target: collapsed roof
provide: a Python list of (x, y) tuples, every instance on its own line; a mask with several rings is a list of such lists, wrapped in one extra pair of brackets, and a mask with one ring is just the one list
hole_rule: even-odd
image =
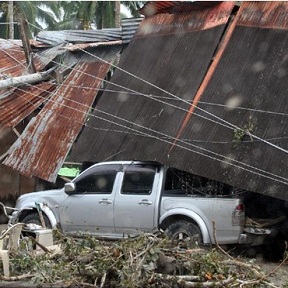
[[(2, 63), (0, 71), (1, 79), (11, 79), (11, 87), (0, 90), (0, 126), (13, 128), (34, 111), (40, 107), (40, 111), (29, 123), (18, 139), (10, 148), (8, 152), (9, 156), (2, 163), (29, 177), (34, 176), (51, 182), (55, 181), (59, 170), (63, 164), (71, 147), (89, 114), (90, 109), (94, 102), (98, 91), (103, 89), (103, 83), (111, 73), (110, 68), (112, 63), (116, 64), (120, 55), (129, 42), (142, 19), (123, 19), (123, 40), (118, 28), (113, 35), (111, 28), (104, 38), (95, 36), (93, 41), (93, 34), (87, 43), (81, 43), (83, 38), (83, 31), (74, 32), (72, 39), (70, 39), (71, 34), (64, 32), (63, 42), (57, 40), (54, 47), (51, 43), (55, 40), (54, 33), (43, 32), (41, 37), (42, 42), (32, 41), (33, 45), (38, 49), (33, 58), (38, 70), (44, 70), (53, 66), (57, 68), (56, 72), (47, 79), (38, 80), (38, 83), (30, 84), (24, 80), (22, 85), (15, 87), (15, 77), (21, 78), (22, 74), (28, 74), (23, 50), (19, 45), (18, 41), (1, 40), (0, 55)], [(117, 42), (114, 34), (118, 35)]]
[(238, 11), (233, 10), (235, 5), (230, 2), (219, 2), (206, 9), (199, 9), (178, 13), (160, 13), (144, 19), (121, 60), (106, 90), (98, 100), (93, 116), (86, 125), (71, 151), (70, 160), (76, 161), (83, 160), (95, 162), (106, 160), (135, 159), (156, 161), (240, 188), (287, 200), (287, 143), (286, 132), (287, 118), (286, 109), (288, 85), (287, 77), (288, 69), (288, 33), (287, 28), (288, 2), (243, 2)]
[[(39, 114), (27, 127), (18, 140), (11, 148), (4, 164), (28, 176), (36, 176), (49, 181), (54, 181), (58, 171), (69, 153), (68, 160), (78, 162), (93, 162), (128, 159), (156, 161), (244, 189), (287, 200), (287, 143), (286, 133), (287, 115), (285, 111), (286, 104), (288, 52), (288, 2), (242, 2), (239, 9), (231, 2), (197, 3), (163, 2), (149, 2), (142, 10), (146, 16), (128, 46), (102, 95), (98, 94), (95, 103), (94, 99), (104, 75), (115, 62), (106, 59), (104, 55), (94, 58), (95, 66), (71, 58), (67, 63), (77, 63), (77, 67), (52, 96)], [(92, 85), (94, 92), (88, 98), (78, 97), (87, 84), (95, 81)], [(74, 84), (79, 89), (64, 89)], [(100, 67), (104, 69), (103, 74), (99, 75)]]

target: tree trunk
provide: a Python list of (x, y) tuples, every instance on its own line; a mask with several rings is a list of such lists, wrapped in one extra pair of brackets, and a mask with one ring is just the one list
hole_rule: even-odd
[(14, 23), (13, 6), (13, 1), (8, 1), (8, 10), (9, 26), (9, 39), (14, 39)]
[(120, 8), (121, 2), (119, 1), (115, 1), (115, 26), (116, 28), (120, 28), (121, 26), (121, 17)]

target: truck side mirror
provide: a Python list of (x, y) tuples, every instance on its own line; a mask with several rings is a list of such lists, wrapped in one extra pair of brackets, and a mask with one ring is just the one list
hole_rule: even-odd
[(71, 182), (67, 182), (69, 183), (65, 183), (64, 188), (64, 192), (69, 195), (74, 194), (75, 194), (76, 190), (76, 186), (75, 183)]

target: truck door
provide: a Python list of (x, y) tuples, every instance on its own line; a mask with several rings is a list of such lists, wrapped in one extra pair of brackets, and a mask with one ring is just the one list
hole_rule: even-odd
[(158, 209), (158, 199), (160, 194), (158, 194), (158, 185), (159, 173), (157, 173), (157, 166), (126, 165), (122, 174), (123, 180), (120, 194), (116, 196), (114, 209), (115, 227), (116, 232), (123, 235), (134, 235), (142, 231), (150, 231), (157, 227), (157, 222), (158, 218), (155, 214)]
[(63, 231), (67, 233), (82, 233), (89, 232), (96, 235), (109, 237), (115, 233), (114, 226), (113, 208), (114, 206), (115, 191), (117, 188), (117, 173), (121, 170), (119, 165), (106, 164), (93, 167), (85, 172), (75, 179), (76, 190), (74, 194), (70, 195), (65, 199), (60, 207), (60, 219)]

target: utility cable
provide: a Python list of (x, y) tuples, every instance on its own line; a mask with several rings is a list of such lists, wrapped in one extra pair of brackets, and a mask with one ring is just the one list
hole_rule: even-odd
[[(272, 180), (280, 182), (284, 184), (288, 184), (288, 182), (284, 182), (278, 179), (282, 179), (287, 181), (287, 178), (274, 174), (252, 166), (240, 161), (231, 158), (225, 157), (225, 156), (198, 146), (179, 140), (182, 143), (204, 151), (215, 155), (222, 158), (226, 159), (228, 160), (222, 160), (211, 156), (188, 148), (184, 146), (178, 145), (176, 146), (186, 150), (218, 161), (227, 164), (234, 166), (241, 169)], [(88, 115), (115, 125), (119, 126), (128, 130), (129, 131), (133, 131), (139, 133), (144, 136), (152, 138), (166, 143), (171, 144), (172, 142), (145, 132), (143, 132), (125, 125), (107, 119), (90, 113)], [(143, 126), (127, 120), (116, 116), (104, 111), (94, 108), (93, 110), (108, 116), (116, 118), (118, 120), (134, 125), (138, 126), (141, 128), (146, 129), (151, 132), (162, 135), (169, 139), (174, 140), (174, 137), (168, 135)], [(50, 99), (47, 101), (51, 101), (58, 104), (68, 108), (79, 112), (79, 111), (83, 113), (83, 111), (77, 109), (64, 104), (54, 100)], [(231, 161), (256, 170), (262, 172), (264, 175), (235, 164), (232, 164)], [(88, 106), (72, 100), (65, 97), (62, 97), (70, 101), (89, 108)], [(265, 175), (270, 175), (277, 178), (273, 178)], [(34, 95), (38, 97), (42, 97), (43, 96)], [(38, 87), (38, 89), (45, 90)], [(89, 127), (86, 123), (85, 125)], [(95, 128), (90, 126), (90, 128)], [(52, 93), (57, 95), (56, 93)]]
[[(152, 83), (141, 78), (111, 63), (111, 64), (107, 61), (87, 51), (80, 48), (81, 51), (105, 63), (109, 63), (112, 66), (124, 73), (151, 86), (179, 100), (190, 105), (191, 107), (191, 105), (197, 109), (219, 120), (229, 126), (229, 125), (233, 128), (241, 131), (245, 133), (247, 132), (243, 129), (234, 124), (223, 119), (219, 117), (214, 114), (207, 111), (194, 104), (187, 101), (171, 93), (164, 89), (163, 89), (156, 85), (152, 84)], [(288, 150), (287, 150), (261, 138), (250, 132), (249, 135), (250, 136), (254, 138), (283, 152), (288, 153)]]

